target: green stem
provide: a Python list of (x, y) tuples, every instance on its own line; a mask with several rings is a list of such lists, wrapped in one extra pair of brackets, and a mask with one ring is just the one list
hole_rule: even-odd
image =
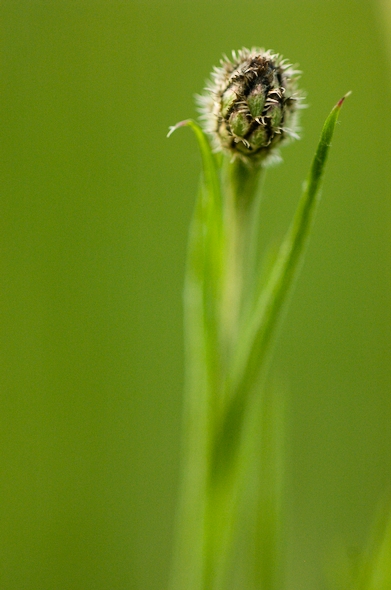
[[(226, 161), (222, 172), (224, 189), (223, 216), (223, 226), (225, 250), (221, 310), (222, 345), (226, 361), (225, 374), (229, 371), (238, 347), (238, 337), (245, 307), (251, 295), (253, 277), (256, 264), (258, 214), (261, 197), (258, 189), (262, 172), (262, 168), (249, 168), (240, 161), (230, 163)], [(221, 590), (227, 587), (227, 574), (232, 556), (232, 545), (237, 527), (238, 511), (238, 504), (242, 491), (247, 461), (243, 460), (231, 464), (231, 469), (225, 471), (223, 477), (215, 477), (220, 465), (211, 464), (207, 490), (206, 536), (207, 540), (207, 560), (205, 574), (204, 588), (210, 590)], [(221, 406), (223, 410), (228, 400), (228, 391), (224, 391)], [(217, 425), (222, 412), (218, 412), (213, 424)], [(213, 445), (217, 432), (214, 428), (212, 435)]]
[(259, 210), (261, 199), (259, 187), (263, 171), (263, 167), (251, 168), (238, 159), (233, 162), (226, 160), (222, 171), (224, 192), (224, 208), (225, 262), (224, 266), (225, 270), (224, 282), (222, 290), (223, 296), (221, 307), (221, 324), (223, 335), (223, 347), (226, 353), (227, 362), (231, 363), (236, 350), (242, 316), (254, 288), (254, 279), (256, 263)]

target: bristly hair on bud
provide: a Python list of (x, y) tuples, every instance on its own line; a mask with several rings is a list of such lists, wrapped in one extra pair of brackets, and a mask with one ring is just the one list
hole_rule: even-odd
[(248, 164), (270, 163), (280, 160), (279, 153), (276, 148), (293, 139), (298, 139), (298, 110), (303, 107), (303, 94), (297, 89), (297, 83), (300, 73), (278, 54), (255, 47), (251, 49), (243, 48), (237, 52), (232, 51), (232, 60), (224, 56), (219, 67), (215, 67), (204, 93), (196, 97), (204, 130), (211, 137), (215, 151), (229, 152), (234, 159), (239, 158)]

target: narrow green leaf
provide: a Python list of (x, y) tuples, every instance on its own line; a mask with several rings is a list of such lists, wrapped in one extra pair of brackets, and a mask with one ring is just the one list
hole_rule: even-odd
[(188, 126), (192, 128), (198, 141), (202, 158), (202, 179), (190, 229), (184, 295), (186, 375), (184, 403), (182, 477), (177, 524), (177, 538), (170, 589), (175, 590), (201, 590), (205, 571), (205, 526), (209, 456), (213, 399), (219, 372), (218, 347), (218, 295), (220, 287), (221, 263), (222, 213), (220, 183), (217, 164), (207, 139), (200, 127), (193, 120), (181, 122), (170, 130), (171, 134), (177, 127)]
[(291, 226), (280, 248), (279, 254), (264, 288), (259, 297), (254, 313), (239, 339), (239, 344), (232, 372), (229, 378), (228, 388), (231, 392), (231, 400), (227, 407), (218, 433), (215, 454), (217, 460), (221, 465), (221, 456), (231, 456), (233, 442), (241, 439), (238, 435), (243, 423), (243, 417), (247, 407), (247, 399), (265, 364), (281, 313), (289, 291), (298, 273), (303, 257), (319, 199), (321, 183), (333, 134), (344, 98), (335, 106), (326, 120), (309, 174)]
[(280, 316), (281, 310), (289, 290), (295, 279), (300, 268), (308, 238), (311, 231), (317, 204), (319, 200), (321, 183), (335, 127), (344, 98), (335, 106), (326, 120), (311, 168), (291, 226), (281, 246), (280, 251), (265, 288), (261, 294), (258, 303), (250, 329), (244, 366), (239, 374), (237, 388), (238, 392), (246, 392), (252, 386), (258, 375), (269, 344)]
[(186, 276), (186, 282), (195, 280), (202, 289), (203, 297), (203, 317), (198, 319), (205, 324), (205, 345), (207, 349), (211, 375), (216, 384), (220, 379), (219, 368), (219, 329), (220, 311), (219, 306), (221, 297), (224, 245), (222, 198), (218, 164), (215, 156), (212, 152), (209, 142), (205, 134), (196, 122), (190, 119), (179, 123), (171, 129), (169, 135), (179, 127), (188, 126), (193, 130), (198, 142), (202, 159), (202, 181), (190, 232), (190, 238)]

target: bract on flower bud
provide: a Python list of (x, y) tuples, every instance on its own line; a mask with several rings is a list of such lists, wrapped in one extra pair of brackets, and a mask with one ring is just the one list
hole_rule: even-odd
[(258, 126), (252, 133), (249, 138), (249, 143), (251, 147), (252, 147), (254, 151), (262, 147), (266, 147), (268, 144), (268, 139), (266, 129), (262, 126)]
[(266, 90), (262, 84), (257, 84), (255, 88), (251, 90), (247, 98), (247, 103), (251, 114), (253, 118), (257, 118), (261, 116), (265, 105), (266, 99)]
[(281, 123), (283, 115), (283, 111), (280, 104), (271, 105), (266, 116), (270, 118), (271, 124), (273, 128), (278, 128)]
[(230, 111), (233, 105), (237, 99), (237, 95), (234, 89), (230, 88), (226, 90), (226, 91), (222, 96), (221, 102), (222, 116), (225, 117)]
[(233, 157), (238, 157), (247, 162), (263, 162), (276, 152), (276, 148), (292, 138), (297, 138), (297, 112), (301, 105), (302, 96), (297, 89), (298, 72), (277, 54), (257, 48), (243, 49), (237, 52), (233, 52), (231, 60), (225, 57), (221, 62), (221, 66), (215, 69), (204, 95), (197, 97), (205, 131), (212, 136), (215, 151), (223, 150), (231, 153)]
[(234, 109), (229, 117), (229, 121), (230, 129), (233, 135), (242, 138), (246, 135), (250, 128), (251, 124), (250, 120), (245, 113), (235, 110)]

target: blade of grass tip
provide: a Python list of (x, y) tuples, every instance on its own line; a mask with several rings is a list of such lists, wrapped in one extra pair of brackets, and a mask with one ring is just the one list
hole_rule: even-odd
[(193, 119), (189, 119), (180, 122), (175, 125), (170, 127), (167, 137), (170, 137), (174, 131), (181, 127), (189, 126), (192, 129), (197, 139), (201, 153), (203, 168), (203, 173), (205, 181), (205, 185), (209, 187), (210, 193), (214, 200), (216, 200), (216, 206), (221, 206), (221, 194), (219, 178), (217, 170), (215, 158), (211, 150), (209, 142), (205, 134), (199, 125)]
[(319, 198), (321, 183), (333, 134), (340, 110), (347, 93), (334, 107), (325, 122), (320, 139), (304, 189), (290, 228), (280, 248), (278, 256), (256, 305), (254, 313), (244, 330), (229, 380), (228, 387), (231, 392), (231, 400), (222, 419), (220, 430), (216, 438), (215, 456), (221, 460), (221, 456), (232, 454), (232, 445), (230, 441), (239, 439), (238, 432), (241, 428), (249, 394), (266, 363), (270, 347), (284, 302), (300, 267)]
[(203, 174), (190, 230), (184, 294), (185, 340), (185, 365), (186, 369), (184, 402), (182, 476), (176, 528), (176, 542), (170, 588), (177, 590), (200, 590), (202, 586), (205, 548), (204, 527), (207, 493), (207, 478), (210, 441), (211, 402), (214, 396), (217, 368), (216, 357), (218, 353), (216, 343), (217, 312), (214, 306), (218, 289), (219, 267), (219, 253), (221, 230), (221, 195), (217, 164), (206, 137), (198, 125), (192, 119), (180, 123), (171, 129), (170, 134), (179, 127), (190, 126), (195, 133), (201, 153)]

